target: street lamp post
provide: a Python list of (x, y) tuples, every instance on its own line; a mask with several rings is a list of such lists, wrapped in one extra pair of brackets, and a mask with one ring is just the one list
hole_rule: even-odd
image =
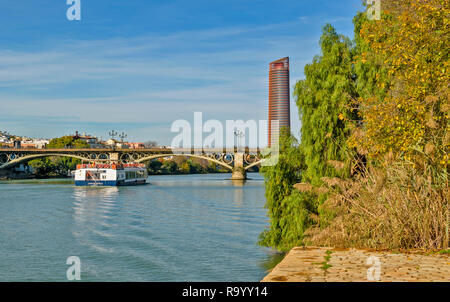
[(126, 135), (123, 131), (120, 135), (119, 133), (119, 138), (121, 139), (121, 143), (123, 143), (124, 139), (127, 137), (127, 133)]
[(111, 138), (113, 142), (112, 148), (113, 146), (113, 150), (115, 150), (116, 146), (115, 139), (114, 139), (116, 135), (117, 137), (117, 132), (115, 130), (111, 130), (109, 133), (109, 135)]
[(109, 133), (109, 137), (110, 135), (111, 139), (114, 139), (115, 136), (117, 136), (117, 132), (115, 130), (111, 130)]
[(234, 133), (234, 134), (237, 138), (237, 147), (238, 151), (240, 149), (241, 141), (242, 137), (244, 137), (244, 133), (243, 132), (239, 130), (235, 130)]

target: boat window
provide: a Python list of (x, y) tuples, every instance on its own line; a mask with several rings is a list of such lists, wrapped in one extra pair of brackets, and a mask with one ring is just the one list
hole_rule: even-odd
[(135, 179), (136, 177), (136, 171), (128, 171), (124, 172), (126, 173), (126, 179)]
[(100, 173), (96, 171), (88, 171), (90, 170), (86, 171), (86, 180), (99, 180), (100, 178)]

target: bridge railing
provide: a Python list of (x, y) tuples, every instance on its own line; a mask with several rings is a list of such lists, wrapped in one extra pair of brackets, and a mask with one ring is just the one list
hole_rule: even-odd
[(0, 148), (0, 152), (7, 153), (17, 152), (36, 153), (50, 153), (59, 152), (63, 153), (65, 152), (69, 153), (76, 152), (85, 152), (100, 153), (119, 152), (123, 153), (128, 152), (143, 152), (166, 153), (180, 154), (187, 153), (226, 153), (230, 152), (236, 153), (240, 152), (245, 153), (260, 153), (260, 148), (250, 148), (246, 147), (246, 148), (226, 148), (135, 148), (131, 149), (113, 148), (66, 148), (51, 149), (45, 148), (46, 149), (30, 148)]

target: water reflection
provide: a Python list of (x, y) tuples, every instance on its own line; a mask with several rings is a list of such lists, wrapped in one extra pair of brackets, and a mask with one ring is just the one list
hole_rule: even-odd
[(74, 217), (75, 221), (80, 222), (86, 222), (87, 219), (98, 216), (98, 212), (100, 212), (104, 218), (109, 212), (109, 210), (113, 208), (115, 202), (117, 202), (117, 198), (119, 194), (119, 187), (75, 187), (73, 192), (74, 202), (73, 201)]
[(108, 187), (110, 186), (100, 187), (102, 186), (97, 187), (93, 186), (94, 187), (75, 186), (74, 189), (73, 195), (76, 201), (83, 201), (89, 198), (95, 197), (99, 197), (103, 199), (114, 196), (117, 196), (119, 189), (118, 187)]
[(260, 266), (267, 272), (271, 271), (275, 266), (283, 260), (286, 255), (286, 253), (278, 252), (272, 252), (267, 256), (268, 257), (261, 262), (260, 261)]
[(243, 187), (245, 185), (246, 181), (247, 180), (233, 180), (232, 178), (231, 182), (232, 181), (233, 186), (238, 187)]
[(113, 228), (114, 224), (113, 217), (113, 211), (118, 201), (119, 191), (119, 187), (75, 187), (73, 193), (74, 202), (73, 203), (73, 213), (74, 227), (71, 232), (81, 245), (86, 246), (100, 253), (109, 253), (113, 252), (114, 248), (106, 248), (101, 245), (101, 241), (96, 238), (111, 238), (115, 236)]

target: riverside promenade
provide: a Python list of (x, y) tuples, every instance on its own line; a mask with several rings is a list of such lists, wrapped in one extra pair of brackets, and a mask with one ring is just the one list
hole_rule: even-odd
[(297, 247), (292, 249), (280, 263), (264, 278), (261, 282), (372, 282), (376, 281), (385, 282), (450, 282), (450, 259), (449, 254), (428, 254), (415, 252), (405, 253), (396, 253), (389, 251), (377, 251), (366, 249), (342, 249), (318, 247)]

